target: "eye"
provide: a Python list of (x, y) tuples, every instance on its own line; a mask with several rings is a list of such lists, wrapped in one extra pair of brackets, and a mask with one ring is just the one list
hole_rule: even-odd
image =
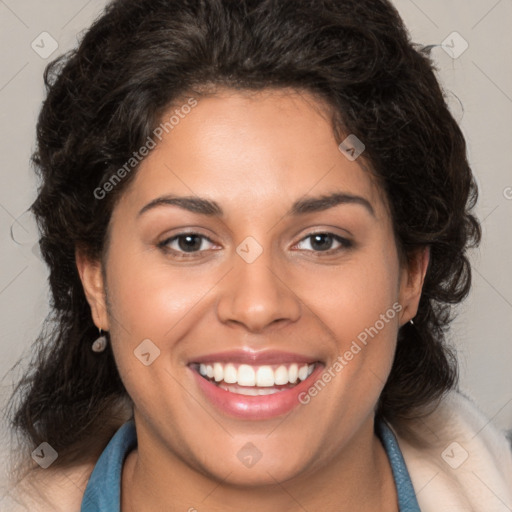
[[(304, 241), (310, 240), (309, 244), (310, 248), (306, 247), (302, 247), (302, 249), (309, 250), (316, 252), (320, 252), (335, 253), (345, 249), (351, 248), (354, 244), (349, 240), (332, 233), (324, 232), (320, 232), (318, 233), (313, 233), (302, 239), (297, 246), (304, 243)], [(333, 244), (338, 244), (338, 247), (332, 248)]]
[(181, 254), (181, 257), (187, 257), (186, 253), (196, 253), (206, 249), (204, 246), (203, 242), (208, 242), (214, 246), (213, 242), (207, 237), (198, 233), (180, 233), (163, 241), (158, 243), (158, 247), (167, 252), (172, 252)]
[[(173, 253), (183, 258), (192, 257), (194, 253), (199, 253), (209, 248), (204, 245), (210, 244), (214, 247), (215, 243), (203, 234), (189, 232), (191, 233), (180, 233), (157, 244), (159, 248), (168, 253)], [(326, 253), (330, 254), (339, 252), (353, 247), (353, 242), (347, 239), (329, 232), (310, 233), (295, 246), (302, 250), (312, 251), (316, 253)], [(299, 247), (306, 243), (310, 247)], [(337, 247), (332, 247), (337, 244)]]

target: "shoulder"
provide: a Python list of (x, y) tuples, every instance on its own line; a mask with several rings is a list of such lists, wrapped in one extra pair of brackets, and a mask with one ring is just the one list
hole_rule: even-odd
[(93, 434), (86, 437), (84, 441), (71, 446), (64, 454), (59, 455), (60, 465), (54, 464), (44, 469), (35, 464), (31, 455), (33, 448), (23, 435), (19, 436), (0, 421), (0, 450), (0, 456), (6, 463), (3, 471), (0, 471), (0, 512), (79, 512), (86, 487), (98, 462), (115, 435), (134, 415), (129, 401), (122, 401), (112, 406), (108, 416), (104, 417), (92, 428)]
[(496, 428), (492, 423), (478, 408), (472, 399), (458, 391), (450, 391), (440, 402), (434, 410), (421, 419), (398, 422), (391, 426), (396, 435), (413, 483), (421, 509), (427, 512), (440, 510), (486, 512), (505, 512), (512, 509), (512, 447), (504, 432)]
[(0, 501), (0, 509), (4, 512), (80, 512), (82, 498), (89, 478), (95, 463), (86, 463), (72, 468), (60, 469), (43, 469), (39, 468), (31, 470), (25, 477), (10, 488)]

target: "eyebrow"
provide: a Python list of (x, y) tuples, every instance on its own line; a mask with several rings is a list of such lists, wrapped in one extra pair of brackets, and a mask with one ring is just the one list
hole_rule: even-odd
[[(375, 214), (374, 209), (369, 201), (361, 196), (340, 192), (333, 192), (333, 193), (316, 197), (308, 197), (297, 200), (286, 214), (294, 216), (323, 211), (344, 204), (354, 204), (363, 206), (374, 218)], [(217, 202), (199, 197), (189, 196), (166, 195), (152, 200), (139, 211), (138, 217), (150, 210), (160, 206), (177, 206), (191, 212), (211, 216), (217, 216), (221, 217), (225, 214)]]

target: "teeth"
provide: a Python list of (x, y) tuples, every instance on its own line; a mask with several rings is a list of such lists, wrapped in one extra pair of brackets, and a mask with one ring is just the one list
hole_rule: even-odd
[(226, 383), (230, 383), (232, 384), (237, 382), (237, 371), (236, 367), (232, 364), (227, 364), (224, 368), (224, 382)]
[(274, 373), (274, 381), (275, 385), (283, 385), (288, 384), (288, 370), (284, 365), (280, 365)]
[(255, 367), (245, 364), (240, 364), (237, 369), (236, 364), (230, 363), (225, 364), (218, 362), (208, 364), (199, 364), (199, 373), (203, 376), (213, 380), (226, 390), (223, 384), (236, 384), (243, 387), (253, 387), (264, 388), (257, 391), (255, 394), (269, 394), (275, 391), (268, 389), (274, 386), (283, 386), (287, 384), (294, 384), (298, 381), (304, 381), (314, 370), (316, 364), (306, 364), (300, 365), (296, 363), (284, 364), (277, 366), (266, 365)]
[(289, 381), (290, 383), (294, 383), (297, 381), (298, 377), (298, 365), (296, 364), (292, 364), (289, 369), (288, 371), (289, 375)]
[(250, 366), (245, 364), (241, 364), (238, 370), (238, 377), (237, 381), (240, 386), (255, 386), (255, 370)]
[(271, 389), (267, 388), (244, 387), (233, 386), (229, 386), (222, 384), (218, 386), (227, 391), (232, 392), (239, 394), (250, 396), (268, 395), (278, 393), (283, 390), (281, 390), (274, 388)]
[(224, 377), (224, 371), (223, 366), (219, 363), (215, 363), (213, 367), (213, 375), (216, 382), (220, 382)]
[(270, 387), (274, 386), (274, 372), (270, 366), (262, 366), (258, 368), (256, 375), (256, 385), (259, 387)]

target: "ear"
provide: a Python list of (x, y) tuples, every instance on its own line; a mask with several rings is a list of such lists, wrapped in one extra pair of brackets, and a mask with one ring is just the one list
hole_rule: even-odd
[(427, 246), (418, 249), (410, 255), (407, 262), (401, 271), (399, 297), (399, 302), (403, 308), (401, 312), (400, 323), (400, 327), (416, 316), (424, 282), (430, 258), (430, 248)]
[(87, 300), (90, 306), (93, 320), (96, 326), (101, 329), (107, 331), (109, 330), (109, 324), (106, 303), (105, 284), (103, 279), (102, 266), (101, 262), (96, 260), (92, 260), (85, 255), (85, 252), (77, 248), (75, 251), (75, 260), (78, 271)]

